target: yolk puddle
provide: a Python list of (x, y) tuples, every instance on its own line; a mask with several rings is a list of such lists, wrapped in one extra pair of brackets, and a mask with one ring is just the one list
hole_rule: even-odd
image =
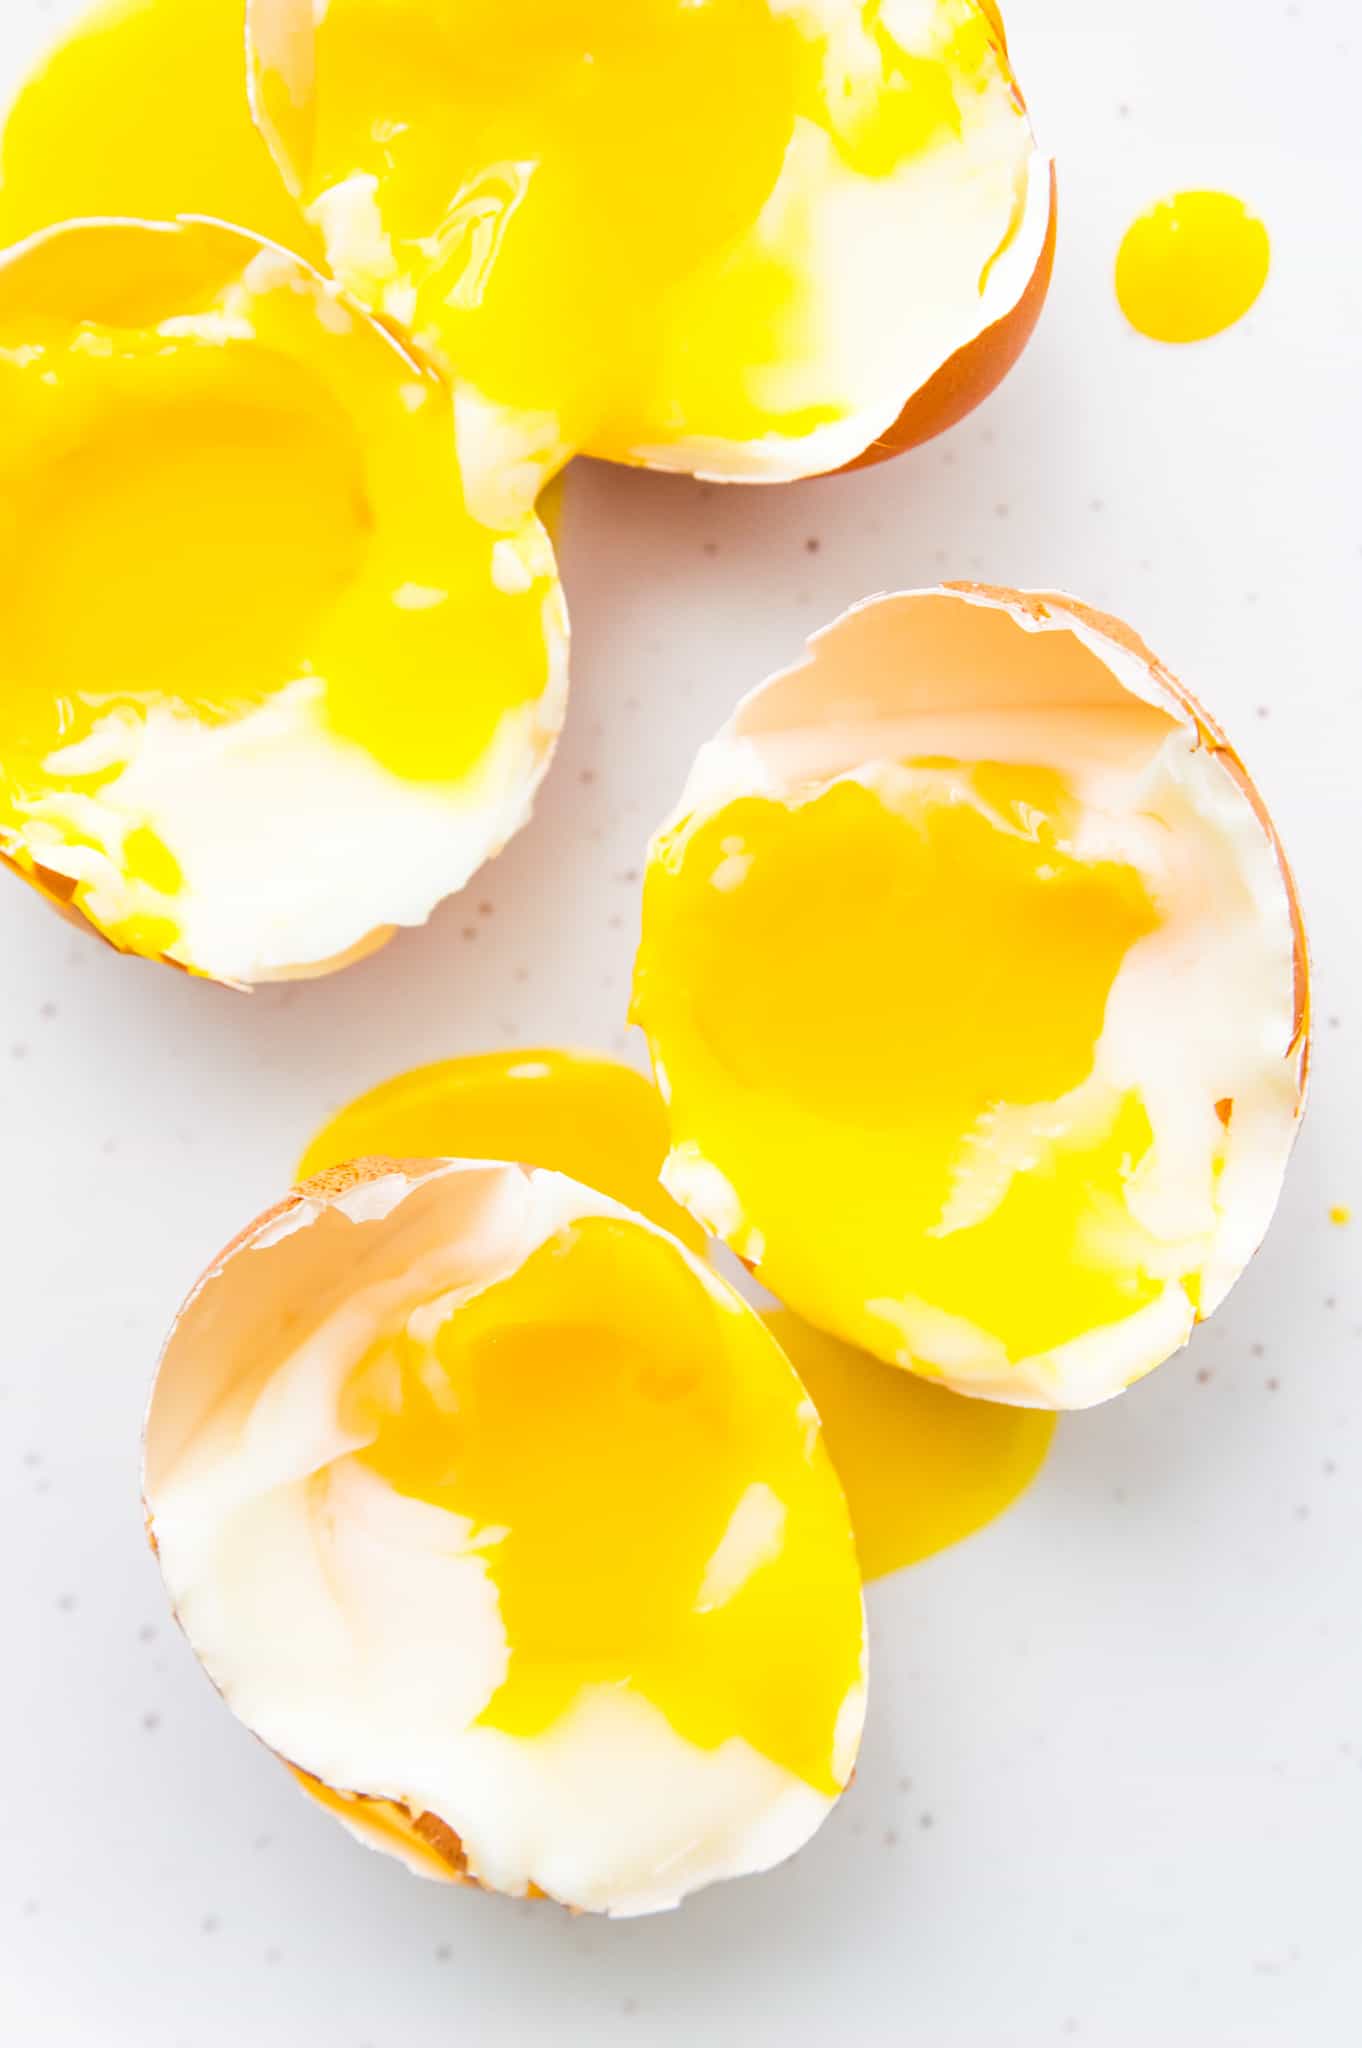
[(599, 1055), (560, 1049), (522, 1049), (462, 1057), (426, 1066), (383, 1083), (346, 1107), (314, 1137), (297, 1169), (300, 1181), (325, 1168), (365, 1156), (454, 1157), (528, 1163), (561, 1172), (635, 1210), (700, 1251), (706, 1242), (695, 1224), (663, 1190), (658, 1179), (668, 1148), (668, 1126), (663, 1104), (651, 1084), (634, 1069)]
[(800, 805), (748, 798), (680, 829), (649, 869), (634, 1014), (666, 1061), (674, 1146), (697, 1151), (727, 1182), (739, 1215), (713, 1218), (777, 1293), (815, 1321), (875, 1350), (902, 1328), (896, 1304), (920, 1307), (936, 1330), (987, 1332), (1013, 1359), (1035, 1355), (1137, 1310), (1160, 1290), (1140, 1257), (1145, 1241), (1126, 1212), (1125, 1187), (1152, 1143), (1140, 1097), (1089, 1083), (1111, 984), (1129, 949), (1158, 922), (1139, 875), (1119, 863), (1079, 861), (1068, 849), (1073, 803), (1061, 776), (1040, 768), (919, 762), (903, 795), (891, 801), (858, 782), (841, 782)]
[(959, 1397), (817, 1331), (789, 1310), (777, 1310), (764, 1318), (799, 1374), (820, 1415), (828, 1450), (848, 1498), (863, 1578), (877, 1579), (940, 1551), (997, 1519), (1035, 1479), (1047, 1455), (1057, 1419), (1053, 1414)]
[(1329, 1210), (1330, 1222), (1339, 1227), (1345, 1226), (1351, 1221), (1351, 1209), (1346, 1205), (1336, 1205)]
[(822, 1792), (835, 1794), (837, 1716), (859, 1677), (862, 1629), (858, 1570), (843, 1498), (793, 1372), (758, 1319), (716, 1295), (676, 1246), (629, 1221), (591, 1217), (562, 1229), (518, 1268), (418, 1335), (419, 1318), (357, 1368), (342, 1398), (342, 1422), (372, 1439), (359, 1458), (398, 1491), (468, 1518), (497, 1591), (509, 1652), (508, 1673), (481, 1716), (485, 1725), (527, 1738), (549, 1729), (589, 1686), (627, 1687), (655, 1704), (681, 1736), (708, 1750), (736, 1735)]
[(1254, 305), (1269, 275), (1270, 247), (1267, 229), (1237, 198), (1215, 191), (1185, 191), (1156, 204), (1133, 223), (1122, 241), (1116, 264), (1116, 291), (1123, 313), (1138, 331), (1154, 339), (1176, 343), (1193, 342), (1213, 336), (1237, 322)]

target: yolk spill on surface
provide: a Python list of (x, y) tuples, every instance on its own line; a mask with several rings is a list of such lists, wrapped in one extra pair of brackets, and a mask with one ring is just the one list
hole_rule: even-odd
[(1054, 1414), (964, 1398), (935, 1387), (815, 1329), (789, 1310), (768, 1312), (763, 1318), (793, 1363), (819, 1413), (830, 1456), (847, 1495), (863, 1578), (871, 1581), (932, 1555), (996, 1520), (1036, 1478), (1047, 1455), (1057, 1420)]
[(321, 254), (320, 241), (286, 191), (264, 143), (252, 125), (245, 91), (244, 0), (102, 0), (63, 38), (21, 87), (0, 132), (0, 244), (8, 244), (65, 219), (117, 215), (159, 220), (187, 213), (223, 219), (314, 259)]
[(709, 1750), (735, 1735), (829, 1796), (841, 1788), (834, 1762), (837, 1716), (860, 1675), (862, 1628), (859, 1575), (844, 1501), (797, 1378), (758, 1318), (719, 1299), (676, 1247), (634, 1223), (595, 1217), (566, 1226), (507, 1277), (453, 1311), (428, 1341), (408, 1332), (358, 1366), (342, 1397), (342, 1424), (374, 1436), (359, 1458), (398, 1491), (470, 1520), (497, 1591), (510, 1656), (507, 1676), (482, 1713), (483, 1724), (523, 1738), (541, 1734), (571, 1708), (585, 1686), (626, 1686), (655, 1704), (681, 1736)]
[(1329, 1220), (1335, 1225), (1340, 1227), (1345, 1226), (1351, 1221), (1351, 1209), (1346, 1205), (1336, 1205), (1329, 1210)]
[(1254, 305), (1268, 277), (1271, 246), (1266, 228), (1237, 198), (1215, 191), (1187, 191), (1157, 203), (1131, 225), (1122, 242), (1116, 262), (1116, 291), (1123, 313), (1138, 331), (1154, 339), (1175, 343), (1194, 342), (1215, 335), (1237, 322)]
[[(921, 1303), (999, 1339), (1012, 1359), (1034, 1355), (1137, 1310), (1160, 1290), (1137, 1257), (1141, 1240), (1126, 1212), (1125, 1185), (1152, 1142), (1139, 1096), (1114, 1093), (1078, 1118), (1047, 1109), (1090, 1078), (1110, 985), (1131, 946), (1158, 923), (1139, 876), (1123, 864), (1081, 862), (1065, 849), (1073, 804), (1060, 775), (1037, 768), (932, 763), (917, 768), (951, 774), (970, 800), (941, 800), (930, 779), (896, 802), (847, 780), (794, 807), (753, 797), (681, 827), (649, 867), (634, 1013), (665, 1061), (675, 1146), (694, 1146), (734, 1190), (741, 1217), (720, 1222), (775, 1292), (817, 1323), (882, 1352), (894, 1323), (875, 1304)], [(1033, 1109), (1040, 1121), (1009, 1154), (993, 1144), (1008, 1112)]]
[(700, 1252), (706, 1241), (694, 1222), (661, 1188), (659, 1176), (668, 1148), (668, 1126), (663, 1104), (651, 1084), (634, 1069), (599, 1055), (560, 1049), (518, 1049), (451, 1059), (398, 1076), (350, 1103), (312, 1140), (297, 1169), (299, 1181), (327, 1167), (371, 1155), (403, 1157), (457, 1157), (526, 1163), (559, 1171), (639, 1212)]

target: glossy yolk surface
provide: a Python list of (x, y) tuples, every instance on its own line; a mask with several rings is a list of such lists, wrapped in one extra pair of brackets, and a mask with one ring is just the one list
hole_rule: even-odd
[[(1128, 951), (1158, 920), (1138, 874), (1117, 863), (1080, 861), (1068, 850), (1074, 805), (1061, 778), (1047, 769), (917, 763), (908, 790), (889, 801), (857, 781), (840, 782), (800, 805), (747, 798), (678, 831), (649, 867), (635, 1006), (670, 1086), (674, 1145), (697, 1149), (730, 1186), (742, 1216), (717, 1220), (778, 1294), (821, 1325), (908, 1363), (891, 1338), (894, 1303), (922, 1304), (998, 1339), (1012, 1358), (1034, 1355), (1140, 1308), (1160, 1287), (1126, 1247), (1125, 1185), (1152, 1142), (1139, 1095), (1114, 1095), (1071, 1114), (1063, 1100), (1091, 1076), (1109, 988)], [(1021, 1156), (995, 1149), (994, 1126), (1011, 1107), (1059, 1105), (1031, 1129)], [(944, 771), (950, 796), (934, 793), (933, 770)]]
[[(901, 46), (878, 3), (849, 14), (836, 40), (766, 0), (597, 0), (586, 10), (551, 0), (464, 0), (456, 10), (425, 0), (334, 0), (317, 29), (316, 129), (305, 188), (340, 276), (434, 341), (468, 383), (515, 414), (550, 418), (562, 447), (628, 454), (643, 422), (665, 439), (659, 398), (676, 369), (676, 332), (683, 331), (686, 410), (711, 435), (743, 441), (766, 433), (803, 434), (835, 414), (835, 406), (784, 405), (762, 378), (786, 362), (811, 311), (799, 301), (800, 219), (768, 222), (756, 253), (733, 259), (775, 189), (800, 116), (823, 135), (846, 171), (877, 179), (962, 130), (962, 110), (1008, 82), (996, 32), (973, 0), (935, 0), (928, 55)], [(722, 281), (718, 300), (689, 295), (701, 280)]]
[(105, 0), (92, 8), (25, 82), (0, 131), (0, 244), (10, 243), (63, 220), (116, 215), (161, 220), (188, 213), (223, 219), (313, 258), (321, 254), (319, 239), (290, 197), (252, 121), (244, 87), (244, 0)]
[(658, 1178), (668, 1150), (668, 1118), (654, 1087), (632, 1068), (597, 1055), (556, 1048), (497, 1052), (448, 1060), (397, 1077), (348, 1104), (311, 1142), (297, 1170), (300, 1181), (327, 1167), (367, 1156), (472, 1158), (527, 1163), (561, 1172), (643, 1214), (699, 1252), (706, 1241), (691, 1219), (664, 1191)]
[(860, 1675), (862, 1628), (859, 1580), (846, 1508), (797, 1378), (758, 1319), (715, 1294), (675, 1246), (628, 1221), (587, 1217), (559, 1232), (512, 1274), (450, 1313), (430, 1337), (408, 1333), (358, 1366), (342, 1398), (343, 1425), (373, 1434), (362, 1460), (400, 1492), (466, 1517), (481, 1537), (508, 1642), (509, 1670), (481, 1716), (484, 1724), (526, 1739), (548, 1730), (588, 1686), (626, 1686), (655, 1704), (682, 1737), (709, 1750), (735, 1735), (828, 1795), (841, 1788), (834, 1759), (837, 1716)]
[[(372, 1090), (344, 1109), (315, 1138), (298, 1166), (298, 1179), (368, 1154), (402, 1157), (455, 1156), (523, 1161), (560, 1170), (634, 1208), (700, 1251), (704, 1237), (657, 1181), (668, 1147), (668, 1119), (659, 1095), (635, 1070), (599, 1056), (553, 1048), (465, 1057), (424, 1067)], [(932, 1388), (813, 1329), (784, 1309), (764, 1318), (813, 1398), (850, 1511), (863, 1577), (877, 1577), (944, 1548), (1002, 1513), (1039, 1469), (1055, 1427), (1051, 1414), (961, 1399)]]
[(1187, 191), (1156, 204), (1134, 222), (1122, 241), (1116, 264), (1116, 293), (1125, 316), (1141, 333), (1166, 342), (1191, 342), (1207, 338), (1234, 324), (1253, 306), (1266, 281), (1271, 260), (1268, 232), (1237, 197), (1214, 191)]
[(830, 1456), (847, 1495), (863, 1578), (870, 1581), (930, 1556), (994, 1521), (1036, 1478), (1054, 1438), (1055, 1414), (964, 1398), (932, 1386), (815, 1329), (789, 1310), (776, 1310), (763, 1317), (795, 1367), (819, 1413)]
[[(34, 817), (79, 844), (90, 804), (137, 752), (137, 731), (157, 717), (221, 726), (308, 677), (320, 691), (314, 722), (407, 778), (453, 782), (477, 769), (506, 712), (539, 697), (549, 676), (544, 612), (554, 573), (549, 547), (531, 526), (508, 540), (475, 523), (462, 504), (447, 391), (366, 319), (289, 261), (214, 228), (170, 234), (106, 225), (64, 232), (0, 269), (0, 607), (0, 828), (20, 835)], [(175, 874), (150, 815), (122, 848), (126, 873), (169, 891)], [(168, 943), (161, 926), (111, 934), (146, 951)]]

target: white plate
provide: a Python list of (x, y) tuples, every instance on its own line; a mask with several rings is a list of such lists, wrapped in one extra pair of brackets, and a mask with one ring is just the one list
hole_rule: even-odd
[[(771, 492), (728, 492), (587, 468), (572, 478), (565, 562), (577, 627), (576, 692), (567, 736), (533, 828), (429, 928), (337, 980), (238, 999), (83, 942), (16, 884), (0, 888), (0, 1341), (3, 1581), (0, 2039), (16, 2048), (511, 2048), (527, 2044), (916, 2044), (916, 2048), (1357, 2047), (1362, 1984), (1357, 1918), (1362, 1842), (1362, 1129), (1358, 799), (1359, 459), (1358, 37), (1352, 1), (1013, 0), (1008, 14), (1020, 72), (1062, 175), (1061, 257), (1049, 312), (1020, 370), (981, 412), (942, 442), (876, 473)], [(859, 1780), (820, 1839), (781, 1873), (712, 1892), (662, 1920), (614, 1925), (421, 1885), (346, 1841), (229, 1718), (168, 1623), (139, 1520), (138, 1418), (159, 1336), (206, 1256), (286, 1183), (302, 1140), (351, 1093), (413, 1062), (496, 1044), (567, 1040), (621, 1049), (643, 846), (693, 752), (743, 689), (797, 653), (803, 635), (863, 593), (953, 575), (1068, 587), (1129, 617), (1227, 724), (1272, 804), (1298, 869), (1317, 955), (1320, 1023), (1314, 1105), (1268, 1248), (1189, 1353), (1119, 1403), (1064, 1424), (1043, 1481), (1015, 1513), (956, 1551), (871, 1589), (875, 1691)], [(1114, 247), (1133, 212), (1168, 188), (1204, 182), (1243, 194), (1271, 224), (1275, 269), (1262, 303), (1236, 331), (1193, 350), (1164, 349), (1125, 330), (1110, 289)], [(0, 69), (12, 73), (52, 16), (39, 0), (3, 0)]]

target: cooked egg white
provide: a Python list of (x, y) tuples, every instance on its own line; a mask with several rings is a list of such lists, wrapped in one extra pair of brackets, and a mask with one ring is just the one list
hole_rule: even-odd
[(201, 1281), (178, 1320), (161, 1363), (147, 1423), (145, 1489), (152, 1536), (176, 1613), (212, 1679), (239, 1717), (363, 1837), (432, 1873), (431, 1848), (449, 1876), (617, 1915), (657, 1910), (712, 1879), (769, 1867), (812, 1835), (848, 1780), (862, 1725), (864, 1640), (859, 1580), (847, 1512), (804, 1389), (756, 1315), (679, 1242), (612, 1202), (554, 1173), (488, 1164), (387, 1162), (323, 1174), (246, 1232)]
[(1051, 218), (1050, 168), (1037, 152), (993, 10), (961, 0), (601, 0), (566, 10), (554, 0), (409, 0), (399, 8), (361, 0), (256, 0), (251, 14), (256, 113), (339, 278), (403, 325), (458, 376), (463, 464), (502, 508), (507, 471), (520, 474), (523, 501), (573, 451), (717, 476), (777, 480), (835, 468), (865, 451), (944, 364), (1018, 306), (1039, 266)]
[(1196, 708), (1125, 629), (1067, 602), (966, 589), (875, 599), (817, 637), (804, 664), (755, 691), (698, 759), (677, 814), (653, 843), (634, 1000), (673, 1119), (665, 1184), (803, 1316), (869, 1351), (966, 1392), (1025, 1405), (1078, 1408), (1109, 1397), (1163, 1361), (1223, 1298), (1267, 1228), (1299, 1114), (1305, 1051), (1304, 952), (1284, 859), (1240, 766)]
[(551, 547), (533, 515), (499, 531), (474, 520), (461, 491), (447, 388), (329, 282), (283, 251), (216, 224), (94, 221), (43, 232), (0, 257), (0, 605), (6, 621), (0, 701), (0, 855), (119, 945), (236, 984), (322, 969), (425, 917), (522, 824), (563, 714), (568, 627)]

